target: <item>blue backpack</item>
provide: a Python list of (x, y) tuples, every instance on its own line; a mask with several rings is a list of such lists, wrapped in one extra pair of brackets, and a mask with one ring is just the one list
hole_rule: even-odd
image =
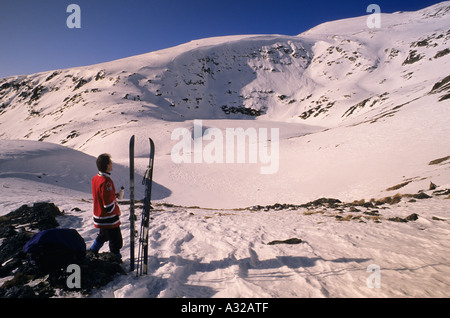
[(84, 240), (76, 230), (63, 228), (57, 228), (53, 229), (45, 230), (34, 235), (24, 246), (23, 251), (29, 255), (31, 260), (42, 270), (49, 271), (67, 267), (70, 264), (80, 264), (84, 259), (86, 255), (86, 245)]

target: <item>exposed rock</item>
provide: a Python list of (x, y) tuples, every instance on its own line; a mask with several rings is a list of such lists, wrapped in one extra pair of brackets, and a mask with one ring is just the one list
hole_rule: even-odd
[(40, 231), (57, 227), (58, 223), (54, 217), (63, 215), (53, 203), (36, 203), (32, 206), (24, 206), (0, 218), (0, 236), (3, 240), (0, 249), (0, 277), (12, 276), (10, 280), (5, 281), (0, 288), (0, 298), (44, 298), (56, 296), (59, 289), (66, 292), (77, 291), (88, 295), (93, 289), (103, 287), (119, 275), (126, 273), (121, 265), (121, 260), (111, 253), (101, 253), (97, 256), (89, 252), (80, 264), (80, 273), (81, 289), (72, 289), (68, 287), (67, 280), (71, 273), (67, 273), (65, 268), (43, 270), (33, 264), (23, 251), (24, 246), (34, 234), (32, 230)]
[(267, 245), (284, 244), (299, 244), (304, 242), (300, 239), (296, 238), (290, 238), (292, 239), (282, 240), (275, 240), (268, 243), (267, 244)]
[(416, 221), (418, 218), (418, 214), (414, 213), (405, 218), (395, 217), (387, 219), (390, 221), (404, 223), (411, 221)]

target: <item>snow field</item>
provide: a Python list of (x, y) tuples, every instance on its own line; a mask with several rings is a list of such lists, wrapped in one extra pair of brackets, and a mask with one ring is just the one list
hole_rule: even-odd
[[(93, 294), (92, 297), (446, 297), (448, 293), (448, 252), (449, 248), (448, 201), (440, 196), (411, 203), (405, 196), (399, 204), (378, 207), (381, 223), (375, 223), (363, 208), (360, 212), (321, 207), (311, 210), (254, 211), (246, 208), (254, 203), (255, 185), (242, 186), (223, 201), (230, 202), (231, 195), (244, 198), (241, 210), (223, 207), (212, 209), (166, 205), (163, 188), (158, 188), (160, 172), (155, 180), (155, 196), (163, 199), (154, 200), (150, 232), (149, 275), (136, 278), (133, 273), (119, 277), (111, 284)], [(24, 141), (1, 141), (2, 154), (0, 160), (1, 214), (5, 214), (24, 204), (40, 201), (51, 201), (67, 213), (58, 220), (61, 226), (78, 229), (89, 248), (98, 233), (92, 224), (92, 202), (89, 183), (95, 158), (67, 148), (47, 143)], [(396, 191), (383, 191), (379, 194), (392, 195), (396, 193), (416, 193), (417, 187), (427, 188), (430, 180), (447, 181), (446, 164), (428, 165), (429, 161), (443, 156), (442, 149), (435, 149), (434, 154), (419, 153), (419, 164), (413, 166), (411, 171), (424, 171), (425, 180), (416, 180)], [(354, 164), (343, 161), (349, 170), (341, 171), (330, 165), (322, 166), (319, 155), (314, 162), (316, 175), (352, 174), (364, 152), (351, 152), (346, 144), (336, 147), (330, 144), (327, 156), (343, 149), (354, 160)], [(192, 169), (190, 176), (198, 184), (201, 177), (216, 195), (219, 182), (202, 174), (208, 172), (208, 166), (187, 164), (179, 173)], [(125, 269), (129, 264), (129, 250), (128, 205), (121, 204), (124, 242), (123, 255)], [(373, 264), (379, 266), (381, 275), (381, 288), (367, 288), (368, 266)], [(128, 169), (117, 162), (112, 173), (117, 187), (124, 183), (127, 190)], [(373, 183), (367, 182), (365, 196), (353, 195), (352, 200), (377, 198)], [(416, 212), (420, 216), (417, 221), (405, 223), (387, 221), (392, 217), (404, 217)], [(295, 192), (294, 179), (286, 174), (284, 184), (288, 194), (297, 195), (307, 190)], [(284, 240), (297, 237), (304, 242), (297, 245), (267, 245), (274, 240)], [(167, 173), (170, 169), (170, 161), (156, 158), (155, 166)], [(282, 190), (265, 199), (270, 204), (282, 202)], [(203, 191), (203, 202), (220, 202), (219, 198)], [(404, 179), (383, 180), (380, 175), (379, 181), (383, 186), (396, 184)], [(190, 196), (194, 192), (184, 191), (183, 202), (195, 202)], [(216, 173), (228, 171), (226, 165), (215, 165)], [(334, 180), (312, 189), (323, 191)], [(379, 144), (379, 164), (386, 151)], [(319, 138), (314, 143), (316, 148), (321, 134), (299, 138)], [(282, 144), (296, 140), (287, 134)], [(449, 188), (449, 183), (437, 182), (441, 189)], [(340, 222), (336, 216), (348, 219), (348, 214), (356, 218)], [(428, 138), (418, 139), (424, 145), (430, 145)], [(240, 180), (245, 185), (248, 181), (237, 177), (230, 187)], [(141, 191), (138, 176), (136, 182), (137, 194)], [(366, 139), (362, 133), (358, 141), (363, 144)], [(304, 182), (312, 182), (313, 176), (309, 181), (302, 172)], [(138, 218), (140, 224), (140, 208), (136, 207)], [(162, 157), (171, 155), (166, 151), (162, 151)], [(374, 159), (368, 167), (376, 168)], [(256, 169), (255, 178), (262, 178)], [(283, 152), (281, 166), (287, 155)], [(370, 178), (366, 181), (376, 182), (377, 178)], [(239, 171), (238, 164), (231, 167)], [(315, 192), (316, 198), (322, 192)], [(428, 135), (432, 140), (436, 135)]]
[[(209, 210), (165, 207), (152, 213), (150, 237), (149, 277), (121, 277), (93, 297), (223, 297), (227, 298), (252, 297), (446, 297), (448, 288), (448, 243), (444, 238), (449, 234), (448, 222), (432, 220), (432, 216), (446, 214), (445, 199), (432, 199), (425, 206), (433, 208), (431, 214), (424, 214), (423, 202), (410, 203), (402, 202), (395, 207), (390, 207), (380, 213), (385, 218), (395, 215), (405, 217), (403, 213), (422, 212), (417, 222), (401, 223), (384, 220), (379, 223), (361, 218), (365, 223), (354, 221), (338, 221), (333, 217), (303, 209), (292, 211)], [(381, 279), (381, 288), (368, 288), (367, 281), (371, 273), (366, 270), (372, 263), (380, 267)], [(304, 242), (297, 245), (268, 245), (269, 241), (299, 238)]]

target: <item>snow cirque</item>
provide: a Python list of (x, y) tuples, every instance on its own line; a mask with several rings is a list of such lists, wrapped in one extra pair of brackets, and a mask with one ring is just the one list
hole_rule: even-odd
[[(121, 276), (106, 287), (93, 293), (92, 297), (448, 297), (450, 290), (449, 271), (449, 207), (450, 105), (449, 70), (450, 56), (450, 2), (446, 1), (416, 12), (402, 12), (381, 15), (381, 29), (371, 29), (366, 26), (367, 16), (325, 23), (297, 36), (271, 35), (241, 35), (197, 40), (172, 48), (101, 64), (0, 79), (0, 216), (23, 205), (41, 201), (53, 202), (67, 214), (59, 219), (61, 226), (76, 228), (90, 245), (96, 234), (91, 218), (90, 178), (95, 174), (95, 157), (102, 152), (111, 153), (115, 164), (113, 174), (116, 187), (124, 186), (128, 195), (128, 143), (131, 135), (136, 135), (136, 164), (137, 196), (142, 197), (144, 188), (138, 185), (148, 161), (147, 137), (152, 137), (156, 145), (151, 232), (150, 273), (147, 277)], [(267, 129), (267, 152), (278, 142), (277, 171), (272, 174), (260, 174), (263, 160), (250, 161), (251, 138), (244, 139), (245, 162), (226, 163), (226, 139), (222, 140), (223, 163), (174, 163), (171, 153), (178, 140), (173, 138), (173, 131), (184, 129), (192, 134), (192, 145), (196, 142), (194, 124), (202, 123), (203, 152), (229, 129), (253, 131), (259, 135)], [(128, 265), (129, 252), (128, 206), (124, 200), (121, 204), (125, 246), (123, 250), (124, 266)], [(372, 263), (380, 268), (381, 288), (370, 288), (367, 281)], [(343, 203), (336, 205), (301, 206), (320, 198), (335, 198)], [(302, 243), (268, 245), (270, 241), (300, 238)], [(400, 223), (389, 219), (404, 218), (415, 213), (418, 220)], [(374, 204), (378, 200), (397, 195), (392, 204)], [(279, 130), (279, 141), (270, 136), (271, 128)], [(427, 199), (415, 198), (419, 191), (432, 197)], [(199, 150), (192, 146), (189, 154), (194, 157)], [(438, 186), (429, 191), (430, 181)]]

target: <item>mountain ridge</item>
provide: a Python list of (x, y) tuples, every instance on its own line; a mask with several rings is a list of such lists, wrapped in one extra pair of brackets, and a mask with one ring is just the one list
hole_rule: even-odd
[[(368, 16), (326, 23), (298, 36), (270, 35), (240, 35), (196, 40), (176, 47), (110, 62), (89, 66), (0, 79), (0, 138), (8, 140), (22, 139), (55, 143), (77, 150), (94, 157), (103, 152), (111, 153), (116, 162), (126, 166), (128, 161), (128, 142), (131, 135), (136, 135), (136, 168), (138, 173), (145, 172), (147, 151), (146, 139), (150, 136), (156, 143), (158, 168), (154, 176), (156, 181), (171, 191), (170, 203), (185, 205), (221, 206), (250, 206), (254, 204), (275, 204), (274, 199), (292, 203), (309, 201), (322, 197), (334, 197), (344, 200), (359, 199), (367, 195), (376, 196), (394, 185), (412, 180), (404, 190), (411, 192), (424, 188), (423, 183), (443, 179), (445, 166), (429, 167), (428, 162), (448, 155), (447, 129), (449, 87), (447, 70), (450, 60), (449, 1), (415, 12), (381, 15), (381, 29), (369, 29), (366, 24)], [(190, 164), (178, 165), (171, 161), (171, 153), (175, 143), (172, 133), (180, 128), (192, 132), (195, 119), (203, 122), (203, 128), (216, 128), (224, 132), (227, 128), (280, 129), (279, 171), (276, 178), (261, 175), (249, 164)], [(244, 189), (254, 189), (254, 193), (242, 195)], [(244, 174), (246, 179), (237, 184), (231, 180), (240, 180)], [(218, 199), (211, 203), (209, 195)], [(410, 23), (415, 16), (418, 22)]]
[[(51, 116), (53, 121), (64, 125), (67, 138), (58, 141), (63, 144), (77, 137), (69, 122), (61, 120), (71, 108), (82, 108), (90, 104), (95, 117), (95, 109), (102, 108), (117, 113), (117, 105), (123, 104), (124, 111), (119, 113), (134, 113), (135, 118), (147, 112), (150, 117), (174, 121), (199, 118), (248, 119), (259, 117), (270, 120), (308, 123), (316, 125), (334, 126), (359, 113), (369, 112), (373, 106), (394, 105), (392, 91), (399, 90), (406, 84), (422, 91), (430, 91), (435, 84), (447, 76), (437, 62), (448, 62), (450, 30), (442, 27), (442, 16), (448, 15), (450, 5), (447, 1), (416, 12), (389, 14), (382, 14), (382, 29), (368, 29), (365, 25), (367, 16), (325, 23), (297, 36), (261, 35), (230, 36), (196, 40), (175, 47), (102, 64), (0, 79), (0, 121), (4, 127), (7, 121), (29, 122), (31, 126), (38, 127), (40, 119)], [(397, 39), (409, 37), (400, 47), (388, 47), (393, 41), (370, 41), (372, 37), (380, 38), (379, 34), (393, 36), (394, 31), (385, 29), (412, 28), (404, 22), (419, 16), (425, 17), (416, 21), (423, 30), (434, 29), (437, 22), (441, 31), (415, 36), (406, 31), (396, 35)], [(49, 129), (18, 134), (17, 128), (2, 130), (2, 138), (27, 138), (42, 140), (49, 138)], [(424, 77), (424, 69), (439, 70), (442, 75), (436, 76), (437, 71)], [(401, 72), (389, 78), (386, 73), (387, 68)], [(340, 38), (343, 29), (345, 33), (353, 30), (350, 38)], [(434, 16), (430, 29), (422, 26)], [(26, 105), (27, 113), (22, 109), (10, 114), (12, 110)], [(329, 34), (317, 36), (327, 29)], [(84, 120), (77, 116), (76, 122)]]

